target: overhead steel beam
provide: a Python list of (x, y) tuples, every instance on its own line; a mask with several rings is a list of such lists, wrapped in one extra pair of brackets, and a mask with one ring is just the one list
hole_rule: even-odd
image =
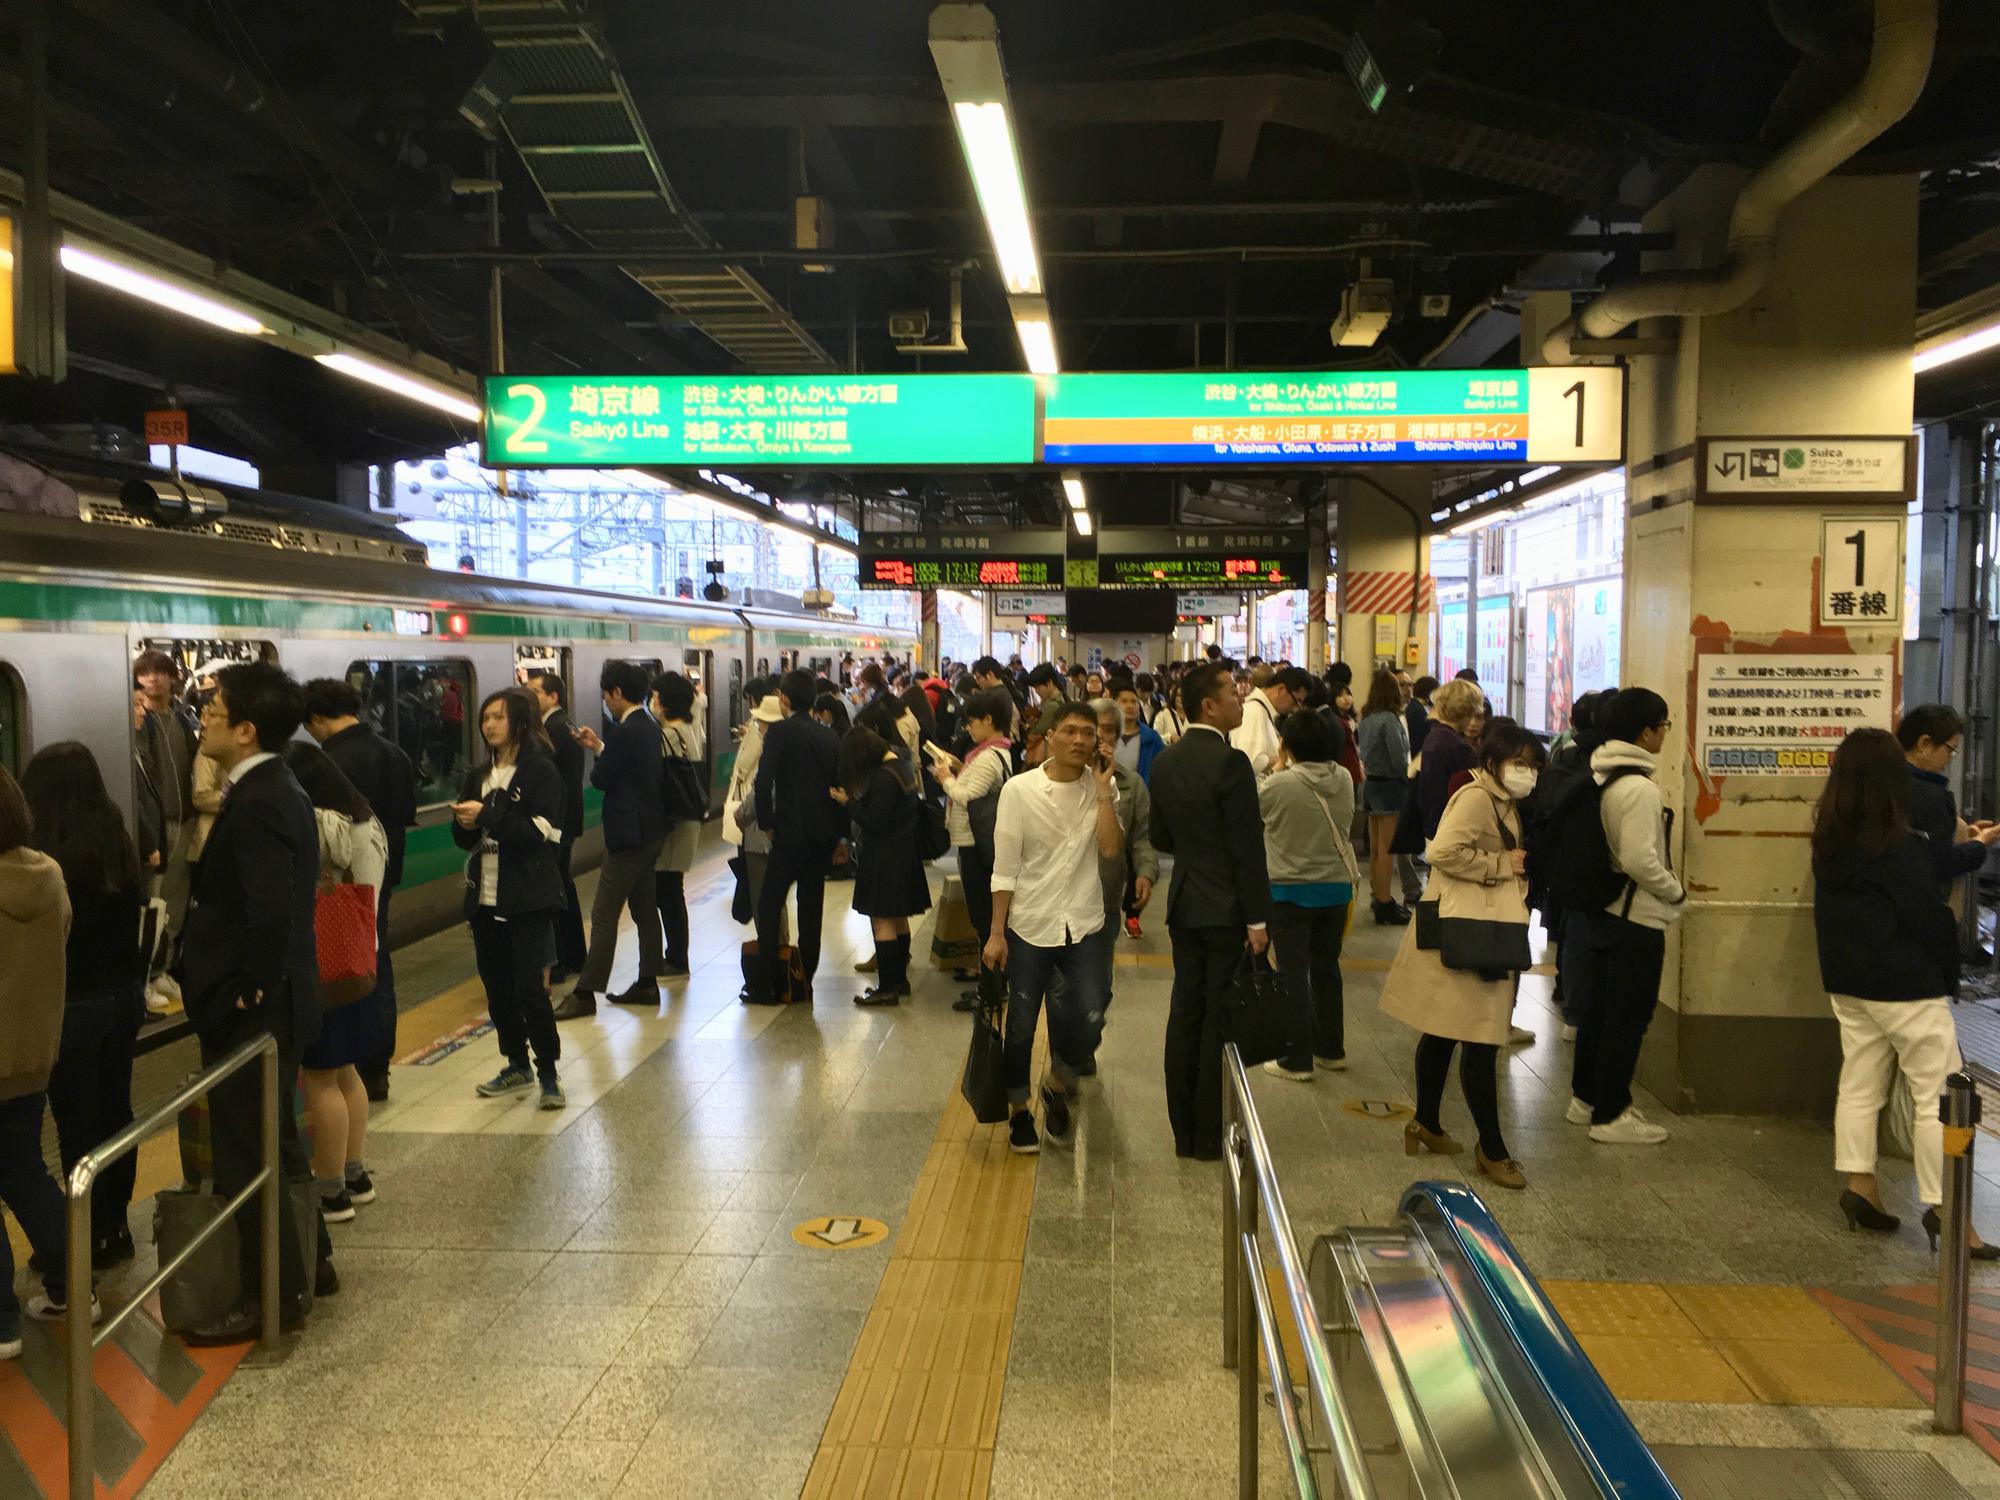
[(1213, 171), (1213, 180), (1220, 187), (1241, 188), (1247, 184), (1262, 127), (1262, 120), (1252, 116), (1239, 116), (1223, 121)]

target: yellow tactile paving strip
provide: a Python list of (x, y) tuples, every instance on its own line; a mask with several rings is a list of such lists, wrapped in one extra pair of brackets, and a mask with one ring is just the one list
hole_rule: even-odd
[(1547, 1281), (1544, 1289), (1618, 1399), (1842, 1407), (1915, 1408), (1922, 1404), (1887, 1365), (1859, 1341), (1801, 1287)]
[(980, 1126), (955, 1094), (944, 1114), (804, 1487), (802, 1500), (983, 1500), (988, 1491), (1035, 1180), (1035, 1159), (1010, 1153), (1003, 1126)]

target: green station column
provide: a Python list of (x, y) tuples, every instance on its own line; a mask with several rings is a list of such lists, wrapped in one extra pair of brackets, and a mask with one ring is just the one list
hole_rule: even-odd
[[(1404, 643), (1413, 638), (1419, 642), (1419, 667), (1429, 659), (1429, 616), (1434, 600), (1427, 519), (1431, 500), (1429, 469), (1384, 469), (1378, 478), (1348, 478), (1338, 501), (1336, 535), (1339, 655), (1353, 670), (1357, 701), (1362, 699), (1378, 664), (1402, 664)], [(1382, 647), (1378, 650), (1378, 622), (1382, 628)]]
[[(1831, 178), (1806, 192), (1783, 215), (1771, 276), (1748, 304), (1724, 316), (1640, 324), (1639, 334), (1675, 337), (1674, 353), (1634, 357), (1630, 390), (1622, 682), (1658, 690), (1673, 710), (1660, 776), (1673, 815), (1672, 858), (1690, 893), (1685, 916), (1669, 938), (1661, 999), (1640, 1064), (1640, 1080), (1677, 1110), (1830, 1114), (1840, 1059), (1837, 1031), (1816, 968), (1808, 837), (1827, 752), (1847, 727), (1891, 722), (1901, 669), (1904, 485), (1912, 457), (1895, 451), (1911, 430), (1917, 183), (1911, 175)], [(1663, 268), (1718, 264), (1739, 170), (1702, 169), (1647, 216), (1646, 229), (1674, 232), (1675, 249), (1652, 258)]]

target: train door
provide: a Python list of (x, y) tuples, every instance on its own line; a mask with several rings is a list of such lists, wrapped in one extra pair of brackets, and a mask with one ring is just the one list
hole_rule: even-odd
[[(184, 865), (176, 870), (174, 857), (183, 847), (179, 841), (193, 830), (193, 795), (197, 788), (198, 757), (192, 751), (199, 738), (201, 711), (215, 691), (216, 677), (223, 668), (244, 663), (277, 663), (279, 653), (275, 641), (220, 637), (165, 637), (135, 636), (128, 638), (129, 688), (132, 704), (129, 727), (135, 834), (142, 865), (167, 875), (184, 876)], [(143, 699), (146, 686), (163, 685), (166, 702), (149, 709)], [(140, 667), (149, 668), (142, 680)]]
[(565, 707), (574, 710), (574, 688), (571, 648), (567, 646), (535, 642), (516, 642), (514, 646), (514, 682), (525, 685), (532, 675), (545, 672), (554, 674), (562, 680)]
[(713, 651), (689, 648), (682, 652), (682, 670), (696, 685), (708, 704), (701, 725), (703, 785), (709, 789), (709, 801), (711, 810), (720, 805), (716, 752), (718, 723), (726, 724), (727, 705), (718, 698)]

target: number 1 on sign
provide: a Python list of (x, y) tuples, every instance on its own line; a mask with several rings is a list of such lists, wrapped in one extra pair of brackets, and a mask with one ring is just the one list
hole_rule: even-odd
[(1575, 426), (1574, 445), (1579, 450), (1583, 449), (1585, 437), (1585, 411), (1586, 389), (1583, 381), (1579, 379), (1563, 392), (1564, 399), (1575, 396)]
[(1858, 530), (1842, 539), (1845, 544), (1854, 547), (1854, 585), (1857, 589), (1863, 586), (1865, 575), (1866, 535), (1864, 531)]

